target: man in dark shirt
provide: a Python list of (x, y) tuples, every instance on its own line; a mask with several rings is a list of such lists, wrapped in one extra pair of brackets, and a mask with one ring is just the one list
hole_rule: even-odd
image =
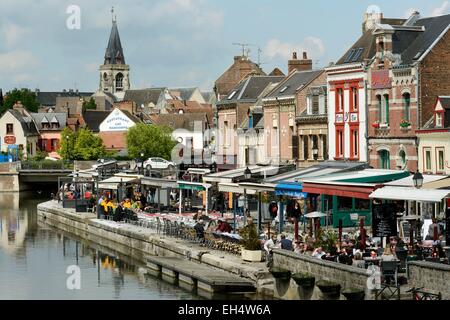
[(292, 251), (293, 249), (292, 241), (288, 239), (286, 239), (286, 237), (283, 233), (281, 236), (281, 249)]
[(203, 220), (200, 220), (195, 224), (194, 229), (195, 229), (198, 240), (202, 243), (204, 242), (204, 224)]

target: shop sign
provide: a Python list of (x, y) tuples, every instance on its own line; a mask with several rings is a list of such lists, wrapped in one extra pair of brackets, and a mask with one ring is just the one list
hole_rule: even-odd
[(16, 139), (15, 136), (5, 136), (4, 139), (5, 144), (9, 144), (12, 145), (16, 143)]

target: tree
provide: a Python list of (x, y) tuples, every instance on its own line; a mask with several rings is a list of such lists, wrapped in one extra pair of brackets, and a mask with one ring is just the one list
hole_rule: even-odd
[(58, 152), (61, 157), (67, 160), (96, 160), (100, 158), (104, 157), (108, 154), (103, 143), (101, 138), (95, 135), (88, 129), (81, 128), (76, 132), (71, 131), (67, 126), (61, 133), (61, 143), (60, 148)]
[(33, 112), (38, 112), (39, 103), (37, 101), (37, 97), (35, 93), (28, 89), (19, 89), (15, 88), (6, 95), (4, 99), (3, 104), (0, 108), (0, 113), (3, 114), (7, 110), (12, 108), (16, 102), (20, 101), (28, 111)]
[(172, 131), (169, 127), (165, 126), (150, 125), (139, 123), (128, 130), (126, 139), (127, 141), (127, 147), (129, 156), (133, 158), (141, 158), (140, 153), (144, 152), (144, 158), (153, 157), (160, 157), (166, 159), (170, 159), (172, 150), (177, 143), (173, 140), (171, 135)]
[(95, 100), (91, 97), (89, 101), (83, 101), (82, 107), (82, 111), (85, 112), (87, 110), (93, 110), (97, 109), (97, 106)]

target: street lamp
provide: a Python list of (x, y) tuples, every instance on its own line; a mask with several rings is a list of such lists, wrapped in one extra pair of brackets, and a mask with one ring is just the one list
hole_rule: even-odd
[(66, 141), (67, 155), (68, 159), (66, 160), (70, 161), (70, 152), (69, 139), (69, 135), (66, 135)]
[(244, 178), (246, 179), (250, 179), (252, 174), (251, 170), (247, 167), (244, 171)]
[(145, 175), (144, 166), (143, 168), (144, 160), (144, 152), (142, 152), (140, 153), (141, 159), (141, 164), (142, 174)]
[(315, 161), (318, 157), (318, 150), (317, 146), (313, 146), (312, 151), (313, 157)]
[(415, 174), (413, 176), (413, 181), (415, 188), (420, 189), (422, 187), (423, 183), (423, 179), (424, 179), (422, 174), (421, 174), (418, 169)]

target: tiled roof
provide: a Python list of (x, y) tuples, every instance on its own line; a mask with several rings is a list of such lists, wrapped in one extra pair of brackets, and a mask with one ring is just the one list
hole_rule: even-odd
[(139, 108), (142, 105), (147, 105), (150, 103), (157, 104), (160, 97), (164, 92), (166, 88), (146, 88), (148, 89), (126, 90), (125, 93), (123, 101), (134, 101)]
[(20, 123), (23, 130), (25, 136), (39, 135), (39, 132), (37, 128), (33, 119), (29, 113), (25, 111), (26, 113), (24, 114), (21, 112), (17, 110), (13, 109), (8, 109), (8, 113), (9, 111)]
[(309, 71), (296, 71), (292, 73), (286, 78), (282, 81), (272, 90), (264, 98), (273, 98), (291, 96), (295, 94), (298, 90), (305, 86), (316, 78), (325, 71), (323, 70), (313, 70)]
[(83, 114), (84, 121), (85, 123), (87, 128), (91, 130), (93, 132), (99, 132), (99, 127), (100, 125), (110, 113), (110, 111), (109, 111), (108, 111), (86, 110)]
[(36, 94), (36, 99), (39, 104), (43, 106), (55, 106), (56, 104), (56, 98), (59, 97), (76, 97), (85, 98), (89, 97), (93, 95), (93, 92), (78, 92), (74, 91), (58, 92), (45, 92), (37, 91)]
[[(33, 118), (38, 129), (41, 130), (42, 128), (42, 124), (46, 122), (50, 124), (55, 122), (55, 119), (58, 124), (60, 124), (58, 128), (53, 130), (60, 130), (64, 128), (66, 126), (67, 122), (67, 113), (56, 113), (53, 112), (49, 113), (30, 113)], [(44, 129), (47, 130), (52, 130), (52, 128), (48, 128), (50, 129)]]

